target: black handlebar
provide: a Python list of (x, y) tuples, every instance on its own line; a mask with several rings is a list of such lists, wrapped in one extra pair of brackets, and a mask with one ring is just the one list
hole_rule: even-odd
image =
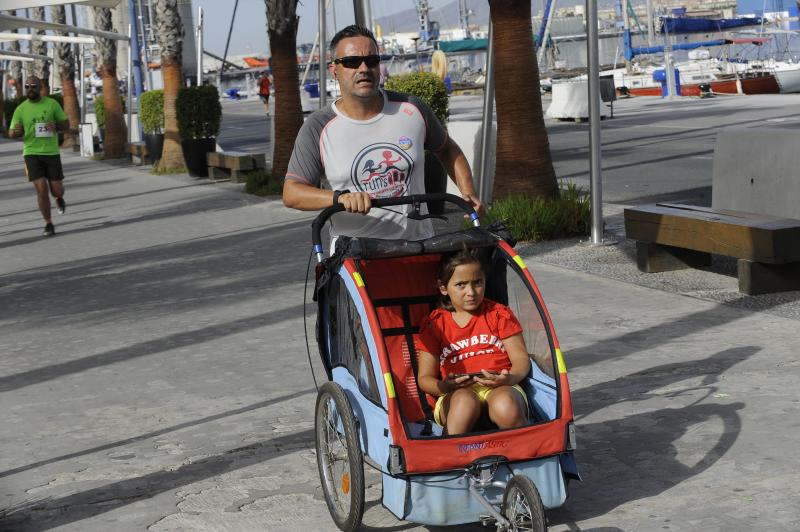
[[(372, 208), (376, 208), (400, 205), (426, 203), (436, 201), (447, 201), (458, 206), (469, 216), (471, 221), (477, 220), (478, 216), (469, 202), (458, 196), (446, 193), (433, 193), (431, 194), (422, 194), (391, 198), (372, 199), (371, 203)], [(323, 209), (312, 223), (312, 240), (314, 252), (318, 254), (322, 253), (321, 238), (321, 230), (324, 225), (333, 214), (344, 211), (345, 207), (340, 203)]]

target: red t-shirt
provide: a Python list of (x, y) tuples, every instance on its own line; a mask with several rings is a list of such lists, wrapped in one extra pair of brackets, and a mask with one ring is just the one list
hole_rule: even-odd
[(465, 327), (460, 327), (454, 320), (450, 311), (443, 309), (434, 310), (422, 323), (416, 346), (419, 351), (425, 351), (439, 358), (441, 377), (445, 378), (449, 373), (469, 373), (483, 370), (499, 372), (503, 369), (511, 369), (512, 365), (501, 340), (523, 332), (521, 325), (509, 308), (499, 303), (485, 299), (478, 315), (473, 316)]
[(264, 76), (266, 77), (261, 78), (259, 82), (259, 94), (265, 95), (269, 95), (270, 91), (271, 83), (268, 77)]

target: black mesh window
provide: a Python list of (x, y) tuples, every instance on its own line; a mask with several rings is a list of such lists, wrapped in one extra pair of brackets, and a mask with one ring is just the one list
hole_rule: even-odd
[(337, 278), (331, 281), (330, 300), (330, 345), (331, 349), (330, 358), (332, 367), (342, 366), (346, 368), (356, 379), (362, 393), (373, 402), (380, 405), (380, 399), (372, 367), (372, 361), (360, 316), (353, 301), (341, 280)]

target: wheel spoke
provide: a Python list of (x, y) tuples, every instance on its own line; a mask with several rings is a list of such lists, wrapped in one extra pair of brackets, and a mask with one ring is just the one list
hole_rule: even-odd
[(332, 400), (326, 401), (324, 413), (325, 419), (324, 431), (325, 469), (326, 482), (329, 487), (329, 493), (334, 499), (338, 508), (346, 515), (349, 511), (350, 503), (349, 492), (350, 494), (349, 480), (351, 476), (346, 442), (337, 427), (339, 416), (335, 409), (335, 405)]
[(531, 510), (522, 492), (514, 488), (511, 494), (508, 514), (507, 516), (512, 526), (512, 531), (532, 531), (533, 527)]

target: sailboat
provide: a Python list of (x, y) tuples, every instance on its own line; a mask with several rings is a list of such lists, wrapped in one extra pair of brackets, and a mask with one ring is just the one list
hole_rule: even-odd
[[(678, 94), (685, 96), (698, 96), (707, 90), (720, 94), (762, 94), (779, 92), (779, 87), (775, 76), (771, 71), (751, 69), (748, 64), (711, 58), (707, 48), (714, 46), (729, 46), (735, 44), (750, 44), (761, 45), (770, 39), (765, 37), (733, 38), (729, 37), (701, 42), (687, 42), (670, 45), (672, 50), (687, 50), (690, 61), (672, 64), (678, 71)], [(761, 18), (717, 19), (660, 17), (660, 32), (668, 39), (669, 34), (682, 34), (700, 31), (719, 31), (761, 23)], [(613, 72), (616, 86), (620, 92), (641, 96), (661, 96), (665, 75), (663, 67), (649, 66), (632, 76), (623, 69)], [(629, 28), (625, 28), (623, 34), (624, 55), (629, 62), (639, 55), (664, 53), (665, 46), (632, 47), (632, 36)]]

